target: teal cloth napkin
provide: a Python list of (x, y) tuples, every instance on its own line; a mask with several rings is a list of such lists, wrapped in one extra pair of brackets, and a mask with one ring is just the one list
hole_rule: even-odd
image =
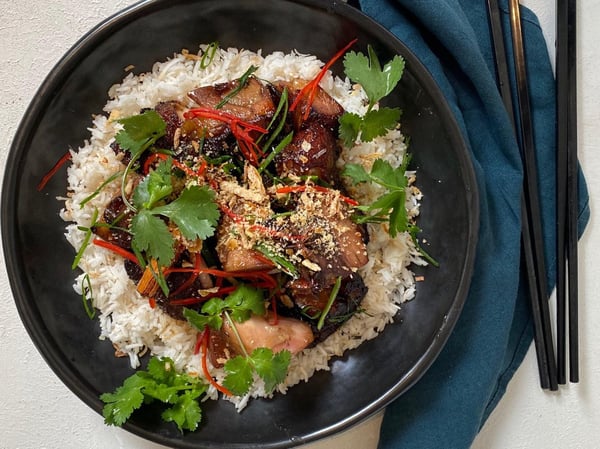
[[(360, 0), (360, 9), (390, 30), (421, 59), (441, 88), (463, 132), (470, 149), (480, 192), (481, 223), (474, 273), (468, 297), (461, 316), (447, 344), (433, 366), (416, 385), (387, 408), (381, 429), (380, 449), (457, 449), (469, 447), (483, 424), (504, 393), (507, 385), (531, 344), (533, 334), (526, 285), (520, 260), (520, 197), (522, 182), (522, 165), (513, 131), (497, 89), (487, 10), (487, 0)], [(522, 8), (522, 18), (535, 136), (549, 286), (555, 285), (555, 252), (555, 83), (545, 41), (537, 19), (531, 11)], [(580, 173), (580, 233), (589, 219), (588, 197), (584, 179)], [(507, 1), (501, 0), (507, 50), (511, 50)]]

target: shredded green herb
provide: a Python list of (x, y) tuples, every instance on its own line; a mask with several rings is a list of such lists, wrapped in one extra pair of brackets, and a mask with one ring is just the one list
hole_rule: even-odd
[(242, 90), (247, 86), (249, 78), (258, 68), (257, 66), (251, 65), (241, 77), (237, 80), (238, 84), (235, 89), (233, 89), (227, 94), (223, 98), (215, 107), (215, 109), (220, 109), (224, 106), (234, 97)]
[(93, 303), (93, 294), (92, 287), (89, 275), (87, 273), (82, 277), (81, 289), (82, 293), (81, 293), (84, 309), (86, 313), (90, 320), (95, 318), (96, 312)]
[(92, 235), (92, 229), (96, 222), (99, 214), (98, 209), (94, 209), (94, 212), (92, 216), (91, 223), (89, 227), (78, 227), (79, 230), (85, 232), (85, 236), (79, 249), (76, 254), (71, 267), (74, 271), (78, 266), (84, 252), (89, 245), (90, 240)]
[(123, 175), (123, 171), (120, 171), (115, 173), (108, 178), (91, 194), (85, 198), (80, 202), (80, 208), (82, 208), (90, 201), (98, 195), (99, 195), (102, 190), (109, 184)]
[(325, 307), (321, 313), (317, 325), (317, 329), (320, 330), (322, 329), (325, 323), (325, 320), (334, 302), (338, 295), (341, 285), (341, 281), (342, 277), (338, 276), (333, 287), (331, 292), (327, 303)]
[(200, 63), (200, 68), (205, 69), (211, 64), (215, 56), (216, 52), (219, 47), (219, 41), (213, 41), (208, 45), (201, 58)]

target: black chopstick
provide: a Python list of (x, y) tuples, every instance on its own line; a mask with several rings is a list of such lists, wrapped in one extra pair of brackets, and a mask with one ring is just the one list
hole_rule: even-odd
[(556, 362), (553, 344), (548, 299), (548, 292), (541, 220), (541, 212), (538, 187), (538, 179), (535, 156), (535, 148), (528, 82), (520, 12), (520, 5), (518, 0), (509, 0), (509, 8), (517, 91), (519, 133), (524, 170), (524, 191), (526, 207), (531, 231), (532, 248), (538, 288), (538, 300), (540, 311), (541, 331), (544, 335), (545, 348), (547, 356), (550, 390), (558, 390)]
[(557, 94), (557, 166), (556, 173), (557, 193), (556, 197), (557, 207), (557, 340), (557, 358), (558, 380), (561, 384), (566, 383), (566, 310), (568, 297), (568, 327), (570, 382), (579, 382), (578, 290), (578, 257), (577, 250), (578, 230), (577, 226), (578, 210), (577, 113), (576, 50), (576, 0), (557, 0), (556, 9), (556, 72)]
[(557, 120), (556, 143), (557, 148), (556, 167), (556, 250), (557, 260), (556, 283), (556, 323), (557, 357), (557, 376), (559, 384), (566, 384), (566, 284), (566, 255), (567, 213), (567, 168), (568, 128), (568, 46), (565, 42), (568, 38), (568, 0), (557, 0), (556, 5), (556, 74), (557, 96), (556, 104), (557, 112)]
[[(557, 386), (548, 306), (547, 301), (547, 289), (545, 281), (545, 264), (543, 260), (543, 251), (541, 262), (537, 260), (540, 256), (534, 245), (541, 243), (541, 226), (533, 227), (529, 211), (530, 200), (528, 201), (527, 194), (531, 195), (525, 184), (521, 200), (522, 230), (522, 251), (525, 264), (533, 319), (535, 344), (541, 388), (556, 390)], [(488, 0), (488, 10), (491, 36), (495, 59), (497, 80), (500, 94), (514, 131), (518, 131), (510, 86), (510, 80), (503, 34), (501, 15), (497, 0)], [(520, 129), (527, 125), (521, 123), (523, 118), (521, 113), (519, 119)], [(523, 95), (519, 99), (519, 111), (522, 112), (521, 106)], [(537, 205), (538, 215), (533, 217), (538, 219), (539, 225), (539, 201)], [(520, 34), (520, 15), (518, 15), (519, 27), (516, 31)], [(530, 169), (529, 174), (537, 179), (536, 172), (532, 174)], [(519, 69), (519, 63), (515, 60), (515, 66)], [(524, 152), (522, 148), (521, 153), (525, 162)], [(538, 233), (536, 238), (532, 237), (534, 232)], [(522, 134), (520, 143), (525, 141)], [(516, 42), (522, 44), (522, 38)], [(537, 198), (537, 189), (533, 198)], [(511, 27), (511, 35), (515, 28)]]
[(567, 57), (568, 73), (568, 90), (569, 94), (568, 107), (567, 184), (567, 201), (568, 205), (567, 214), (568, 219), (567, 224), (568, 291), (569, 307), (569, 370), (571, 382), (579, 382), (579, 353), (578, 316), (578, 201), (578, 168), (577, 145), (577, 99), (576, 60), (576, 0), (568, 0), (568, 37), (567, 41), (568, 53)]

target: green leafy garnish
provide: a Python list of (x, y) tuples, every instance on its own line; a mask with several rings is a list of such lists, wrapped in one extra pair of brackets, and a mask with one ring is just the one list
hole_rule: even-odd
[(217, 298), (212, 298), (204, 304), (199, 312), (184, 307), (183, 314), (190, 324), (200, 331), (204, 331), (206, 327), (219, 330), (223, 325), (223, 321), (227, 320), (233, 332), (238, 338), (243, 354), (228, 360), (224, 366), (227, 375), (222, 384), (235, 395), (243, 395), (248, 392), (254, 381), (254, 372), (265, 382), (265, 390), (270, 392), (285, 378), (292, 354), (286, 350), (275, 353), (269, 348), (257, 348), (249, 355), (236, 331), (236, 322), (241, 323), (250, 318), (252, 314), (264, 316), (266, 312), (264, 298), (261, 290), (241, 283), (235, 291), (223, 299)]
[(124, 128), (116, 134), (115, 139), (121, 148), (128, 150), (135, 159), (145, 150), (155, 143), (160, 137), (164, 136), (166, 129), (166, 125), (163, 119), (156, 111), (151, 109), (140, 114), (117, 120)]
[(231, 392), (237, 395), (243, 395), (248, 392), (254, 381), (254, 372), (265, 382), (265, 390), (269, 393), (273, 391), (278, 384), (282, 382), (285, 378), (291, 358), (291, 352), (284, 350), (274, 353), (270, 348), (257, 348), (250, 354), (245, 356), (239, 355), (227, 361), (224, 368), (227, 373), (223, 383)]
[(409, 224), (406, 208), (406, 190), (408, 183), (406, 171), (410, 157), (406, 153), (399, 167), (393, 168), (389, 162), (381, 159), (375, 160), (370, 172), (366, 171), (362, 165), (356, 164), (346, 164), (341, 175), (351, 178), (355, 184), (365, 182), (372, 182), (385, 188), (386, 192), (370, 205), (363, 205), (355, 207), (365, 214), (354, 217), (360, 223), (371, 221), (379, 222), (384, 221), (389, 221), (389, 235), (394, 238), (398, 233), (407, 231)]
[(352, 51), (345, 55), (344, 60), (345, 73), (351, 80), (361, 85), (368, 96), (370, 109), (380, 100), (391, 93), (401, 78), (403, 73), (405, 63), (402, 57), (397, 55), (382, 67), (373, 49), (369, 44), (368, 49), (368, 58), (366, 55)]
[(379, 222), (389, 222), (389, 235), (393, 237), (402, 232), (408, 232), (418, 251), (428, 262), (437, 267), (439, 263), (420, 246), (417, 238), (420, 228), (410, 221), (406, 209), (406, 190), (408, 183), (406, 172), (410, 158), (409, 154), (405, 153), (401, 165), (394, 169), (389, 162), (379, 159), (375, 160), (370, 172), (366, 171), (362, 165), (356, 164), (346, 164), (341, 174), (350, 178), (354, 184), (366, 182), (372, 182), (385, 188), (386, 192), (369, 205), (360, 205), (355, 208), (364, 214), (353, 216), (356, 223)]
[(393, 91), (401, 78), (404, 70), (404, 59), (400, 56), (396, 55), (387, 63), (382, 68), (377, 56), (372, 47), (368, 45), (368, 57), (362, 53), (350, 52), (345, 55), (344, 60), (345, 73), (350, 80), (361, 85), (365, 91), (369, 102), (367, 112), (362, 116), (347, 112), (340, 117), (340, 126), (339, 133), (341, 138), (346, 146), (351, 146), (359, 136), (363, 142), (368, 142), (379, 136), (385, 135), (388, 131), (395, 128), (400, 118), (401, 112), (398, 108), (381, 107), (374, 109), (378, 102)]
[(170, 406), (162, 412), (161, 416), (165, 421), (174, 422), (181, 431), (188, 430), (192, 431), (196, 429), (202, 417), (199, 401), (200, 397), (206, 393), (207, 386), (201, 379), (177, 371), (173, 361), (169, 357), (162, 358), (152, 357), (149, 362), (146, 371), (140, 370), (129, 377), (112, 393), (101, 394), (100, 399), (105, 403), (103, 414), (106, 424), (119, 426), (123, 425), (135, 410), (139, 409), (142, 405), (158, 401)]
[(184, 308), (183, 313), (185, 318), (198, 330), (203, 331), (206, 326), (217, 330), (221, 328), (223, 323), (223, 313), (227, 312), (234, 321), (242, 322), (250, 318), (251, 314), (261, 315), (265, 315), (266, 312), (263, 293), (260, 289), (244, 284), (240, 284), (233, 292), (223, 299), (219, 298), (213, 298), (204, 303), (199, 313), (190, 309)]
[(152, 209), (157, 202), (167, 197), (172, 193), (173, 189), (171, 177), (172, 160), (168, 159), (158, 164), (156, 168), (153, 170), (139, 183), (134, 191), (133, 202), (137, 209)]
[(209, 188), (205, 186), (190, 186), (183, 190), (177, 199), (167, 204), (152, 209), (152, 213), (162, 215), (170, 218), (176, 224), (183, 235), (187, 238), (191, 240), (198, 238), (205, 239), (213, 235), (220, 215), (218, 207), (215, 200), (215, 193)]
[(173, 192), (172, 178), (171, 174), (172, 162), (170, 158), (163, 161), (142, 180), (136, 187), (133, 194), (133, 203), (138, 213), (132, 218), (130, 230), (133, 235), (132, 245), (135, 250), (141, 253), (145, 252), (148, 257), (156, 260), (162, 267), (170, 264), (174, 256), (174, 239), (166, 223), (160, 216), (171, 219), (178, 227), (183, 236), (191, 240), (198, 239), (205, 239), (213, 235), (219, 218), (219, 211), (216, 204), (214, 191), (205, 186), (189, 186), (182, 191), (177, 198), (170, 202), (164, 202)]
[(132, 240), (132, 246), (134, 250), (140, 253), (145, 253), (151, 259), (155, 259), (160, 266), (169, 266), (175, 255), (174, 244), (174, 240), (165, 222), (147, 210), (142, 210), (132, 218), (130, 229), (133, 235)]

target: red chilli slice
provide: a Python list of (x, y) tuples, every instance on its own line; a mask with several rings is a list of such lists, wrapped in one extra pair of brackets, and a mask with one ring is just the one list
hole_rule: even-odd
[(232, 397), (233, 393), (225, 387), (217, 383), (212, 376), (208, 368), (207, 362), (208, 344), (210, 336), (209, 328), (205, 327), (205, 328), (202, 334), (202, 344), (201, 342), (202, 356), (201, 363), (203, 372), (206, 378), (209, 382), (212, 385), (219, 391), (224, 394)]
[(308, 103), (303, 115), (303, 121), (308, 118), (314, 98), (316, 94), (318, 85), (329, 69), (348, 49), (356, 43), (358, 39), (354, 39), (335, 54), (323, 67), (314, 79), (308, 83), (302, 88), (289, 108), (289, 111), (294, 111), (302, 99), (308, 95)]
[(97, 246), (102, 247), (111, 251), (127, 259), (128, 259), (134, 263), (139, 265), (139, 262), (136, 256), (132, 253), (118, 246), (104, 240), (97, 238), (93, 239), (93, 244)]
[(230, 128), (239, 145), (240, 150), (248, 161), (255, 166), (258, 165), (258, 155), (262, 156), (262, 151), (258, 146), (250, 134), (250, 130), (265, 134), (269, 131), (257, 125), (243, 121), (238, 117), (232, 114), (214, 109), (203, 107), (199, 107), (190, 109), (183, 114), (185, 119), (199, 118), (212, 119), (226, 123)]
[(37, 191), (42, 191), (50, 180), (66, 162), (70, 161), (72, 157), (71, 152), (67, 151), (43, 177), (40, 182), (37, 186)]

